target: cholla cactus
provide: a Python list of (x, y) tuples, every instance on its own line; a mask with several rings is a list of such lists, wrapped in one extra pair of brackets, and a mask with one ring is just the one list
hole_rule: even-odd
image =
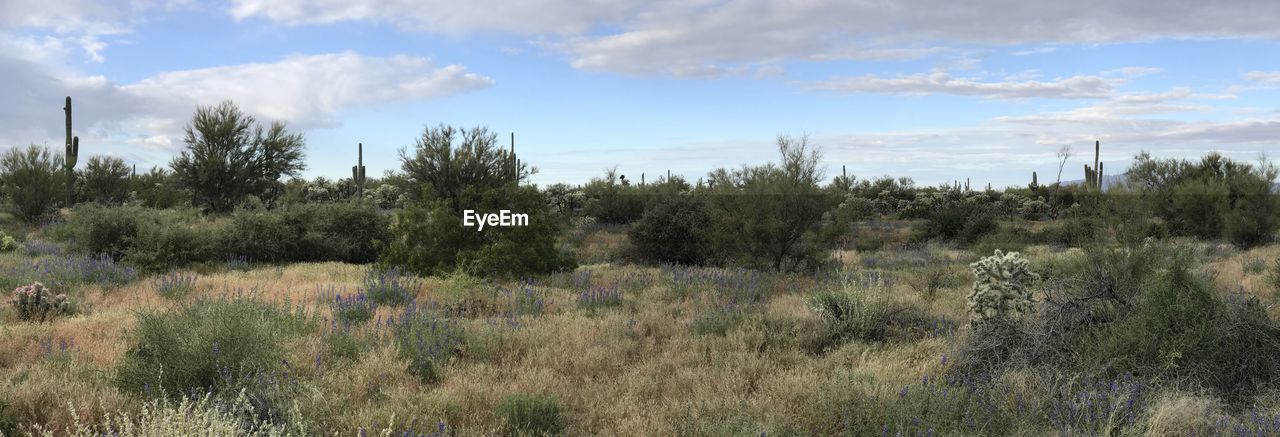
[(968, 297), (968, 304), (971, 324), (975, 326), (994, 320), (1029, 311), (1032, 307), (1033, 299), (1026, 283), (1039, 277), (1029, 270), (1029, 262), (1016, 252), (1003, 253), (997, 249), (993, 256), (983, 258), (970, 266), (975, 276), (975, 281)]
[(16, 288), (11, 303), (17, 310), (19, 319), (25, 321), (30, 321), (34, 320), (42, 322), (61, 315), (70, 314), (72, 310), (71, 304), (65, 294), (55, 294), (38, 281), (33, 284)]

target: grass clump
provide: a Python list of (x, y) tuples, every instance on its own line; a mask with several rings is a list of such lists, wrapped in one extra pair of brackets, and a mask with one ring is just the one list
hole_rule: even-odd
[(407, 304), (416, 298), (420, 282), (418, 278), (406, 273), (401, 267), (393, 267), (387, 268), (369, 268), (363, 280), (363, 294), (371, 301), (379, 305), (397, 306)]
[(275, 371), (283, 365), (282, 351), (285, 340), (306, 330), (309, 322), (301, 315), (251, 297), (239, 296), (233, 298), (201, 299), (173, 310), (161, 312), (153, 311), (139, 313), (132, 345), (117, 368), (117, 383), (121, 388), (135, 393), (156, 394), (162, 391), (174, 394), (183, 394), (198, 390), (203, 392), (233, 385), (238, 375)]
[(57, 435), (82, 436), (108, 435), (119, 436), (174, 436), (211, 435), (269, 437), (307, 434), (304, 424), (295, 422), (287, 425), (279, 425), (255, 419), (246, 419), (243, 413), (252, 407), (246, 392), (242, 391), (229, 401), (223, 401), (210, 394), (195, 398), (184, 396), (175, 402), (168, 399), (156, 399), (145, 402), (136, 416), (120, 413), (108, 414), (100, 424), (81, 423), (77, 412), (71, 411), (77, 422), (58, 433), (40, 425), (34, 425), (32, 435), (46, 437)]
[(170, 299), (181, 299), (195, 289), (195, 284), (198, 277), (195, 273), (170, 272), (160, 276), (153, 281), (155, 291), (161, 296)]
[(335, 319), (345, 324), (361, 324), (372, 319), (376, 309), (376, 304), (363, 293), (357, 293), (345, 297), (340, 294), (335, 295), (334, 301), (332, 302), (331, 307)]
[(440, 317), (429, 309), (410, 304), (397, 318), (391, 321), (393, 335), (401, 357), (409, 361), (410, 371), (425, 383), (433, 383), (439, 379), (439, 366), (456, 352), (464, 342), (463, 330), (456, 322)]
[(521, 394), (514, 394), (506, 397), (497, 407), (497, 414), (502, 420), (504, 424), (504, 434), (511, 436), (546, 436), (563, 435), (566, 425), (566, 419), (561, 407), (555, 397)]

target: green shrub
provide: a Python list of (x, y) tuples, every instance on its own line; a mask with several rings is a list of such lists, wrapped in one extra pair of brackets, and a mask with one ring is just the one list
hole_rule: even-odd
[(13, 237), (2, 232), (0, 232), (0, 252), (12, 252), (18, 250), (22, 245)]
[(560, 224), (549, 212), (542, 196), (532, 187), (507, 185), (482, 191), (470, 189), (464, 193), (462, 203), (480, 213), (495, 213), (503, 209), (528, 215), (528, 226), (486, 227), (482, 232), (476, 227), (464, 227), (461, 211), (451, 208), (445, 200), (425, 200), (399, 212), (392, 228), (392, 241), (379, 260), (382, 265), (403, 267), (408, 271), (424, 275), (443, 274), (459, 270), (475, 276), (509, 276), (522, 277), (576, 268), (576, 264), (571, 255), (558, 249), (556, 241), (561, 232)]
[(137, 234), (139, 222), (144, 215), (149, 215), (150, 211), (134, 207), (103, 207), (92, 204), (78, 205), (73, 211), (68, 223), (73, 234), (72, 238), (75, 247), (93, 254), (107, 255), (118, 261), (123, 259), (126, 250), (130, 248)]
[(283, 364), (283, 346), (286, 339), (309, 329), (309, 321), (298, 314), (251, 297), (239, 296), (199, 300), (168, 311), (146, 311), (139, 314), (131, 345), (116, 370), (118, 383), (123, 389), (136, 393), (155, 395), (164, 392), (177, 396), (197, 390), (201, 392), (235, 386), (243, 376), (278, 370)]
[(714, 335), (723, 336), (732, 329), (742, 324), (746, 317), (748, 309), (740, 306), (722, 306), (700, 314), (691, 321), (690, 328), (691, 332), (698, 335)]
[(1255, 393), (1273, 383), (1280, 374), (1280, 329), (1270, 320), (1257, 300), (1235, 297), (1224, 301), (1188, 269), (1186, 259), (1175, 260), (1158, 285), (1146, 289), (1139, 297), (1137, 305), (1127, 317), (1099, 331), (1092, 362), (1113, 373), (1127, 373), (1163, 381), (1194, 384), (1212, 389), (1229, 402), (1247, 401)]
[(61, 293), (56, 294), (38, 281), (27, 286), (19, 287), (13, 291), (13, 297), (10, 302), (17, 314), (19, 320), (45, 322), (60, 316), (71, 314), (74, 310), (72, 303), (65, 294)]
[(183, 219), (166, 213), (154, 214), (139, 219), (136, 235), (132, 238), (131, 245), (125, 252), (125, 260), (146, 271), (157, 272), (204, 262), (211, 262), (218, 259), (218, 229), (205, 226), (194, 226)]
[(300, 253), (294, 254), (289, 259), (299, 261), (337, 261), (359, 264), (370, 263), (377, 260), (380, 244), (384, 244), (390, 239), (390, 217), (375, 205), (367, 202), (341, 202), (298, 205), (284, 208), (285, 215), (290, 217), (289, 223), (305, 223), (301, 234)]
[(394, 306), (407, 304), (416, 298), (421, 281), (416, 277), (407, 273), (401, 268), (393, 266), (389, 268), (369, 268), (364, 276), (361, 293), (371, 302), (377, 305), (385, 305)]
[(409, 361), (410, 366), (409, 371), (425, 383), (435, 383), (439, 377), (439, 367), (450, 357), (454, 355), (465, 341), (463, 329), (456, 322), (439, 316), (427, 308), (409, 304), (400, 315), (391, 322), (393, 335), (401, 357)]
[(513, 436), (551, 436), (563, 434), (566, 426), (566, 419), (559, 403), (554, 397), (519, 394), (506, 396), (497, 407), (496, 414), (503, 420), (505, 434)]
[[(75, 424), (63, 430), (48, 429), (38, 424), (33, 427), (34, 435), (49, 436), (55, 435), (55, 431), (61, 431), (62, 435), (87, 436), (171, 436), (212, 435), (258, 437), (277, 437), (308, 434), (305, 425), (297, 421), (282, 425), (246, 416), (244, 411), (253, 409), (252, 401), (246, 393), (242, 392), (226, 401), (208, 393), (201, 396), (183, 396), (175, 402), (164, 398), (145, 401), (136, 415), (131, 415), (120, 412), (107, 412), (100, 423), (84, 423), (76, 410), (70, 412), (76, 419)], [(18, 433), (3, 434), (4, 429), (0, 426), (0, 434), (16, 436)]]
[(710, 254), (709, 244), (703, 234), (710, 223), (710, 219), (704, 201), (691, 195), (671, 195), (657, 201), (628, 232), (633, 258), (645, 263), (656, 264), (701, 265), (706, 263)]
[(19, 217), (29, 222), (34, 222), (43, 217), (59, 203), (64, 191), (66, 177), (63, 171), (63, 155), (51, 152), (47, 147), (31, 145), (25, 149), (12, 148), (0, 156), (0, 187), (16, 209)]

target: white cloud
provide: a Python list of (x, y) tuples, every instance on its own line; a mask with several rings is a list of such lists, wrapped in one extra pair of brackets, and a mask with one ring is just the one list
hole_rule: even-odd
[(991, 82), (983, 82), (969, 78), (958, 78), (940, 70), (929, 74), (918, 74), (884, 77), (873, 75), (833, 79), (805, 84), (808, 88), (848, 93), (869, 93), (915, 95), (949, 94), (954, 95), (974, 96), (993, 99), (1054, 98), (1065, 99), (1095, 99), (1109, 97), (1119, 81), (1098, 76), (1075, 76), (1046, 81), (1030, 80)]
[(62, 143), (62, 103), (65, 95), (73, 95), (76, 129), (84, 144), (122, 143), (158, 151), (172, 146), (179, 141), (181, 128), (197, 105), (210, 105), (229, 98), (260, 119), (285, 121), (299, 129), (336, 125), (340, 112), (393, 102), (428, 100), (489, 87), (493, 81), (456, 65), (438, 66), (425, 58), (402, 56), (377, 58), (350, 53), (292, 56), (276, 62), (227, 66), (161, 73), (133, 84), (119, 85), (104, 78), (51, 70), (46, 65), (0, 53), (0, 71), (6, 71), (6, 80), (0, 83), (0, 95), (12, 96), (0, 109), (0, 144), (12, 145), (46, 141), (56, 145)]
[[(939, 50), (938, 43), (954, 44), (1021, 45), (1130, 42), (1170, 38), (1278, 38), (1280, 34), (1273, 17), (1280, 16), (1280, 2), (1233, 0), (1206, 2), (1155, 3), (1148, 0), (1086, 0), (1066, 3), (1055, 0), (962, 2), (950, 0), (922, 0), (907, 2), (853, 2), (841, 0), (701, 0), (685, 1), (663, 0), (533, 0), (518, 2), (483, 0), (467, 2), (386, 0), (233, 0), (229, 12), (238, 19), (257, 17), (293, 24), (308, 24), (355, 20), (385, 21), (408, 29), (444, 33), (494, 31), (559, 36), (547, 42), (580, 68), (636, 75), (706, 75), (756, 63), (789, 60), (916, 58)], [(1050, 45), (1030, 52), (1051, 51)]]
[(1244, 74), (1244, 78), (1250, 81), (1269, 86), (1280, 85), (1280, 71), (1251, 71)]
[(1033, 49), (1016, 51), (1009, 53), (1012, 56), (1026, 56), (1038, 54), (1045, 54), (1055, 52), (1058, 48), (1054, 46), (1044, 46), (1042, 47), (1038, 47)]

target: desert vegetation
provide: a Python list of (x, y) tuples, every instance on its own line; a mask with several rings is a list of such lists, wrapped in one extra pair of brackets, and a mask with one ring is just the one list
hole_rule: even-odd
[[(361, 148), (350, 178), (303, 180), (306, 138), (281, 123), (261, 125), (229, 102), (196, 110), (186, 130), (185, 149), (168, 166), (140, 173), (69, 138), (65, 152), (37, 145), (11, 148), (0, 157), (0, 286), (8, 293), (0, 310), (0, 435), (1268, 435), (1280, 433), (1280, 201), (1273, 164), (1235, 161), (1210, 151), (1192, 162), (1138, 155), (1123, 182), (1104, 186), (1100, 162), (1087, 167), (1081, 183), (1044, 183), (1031, 174), (1027, 186), (975, 189), (965, 185), (918, 186), (908, 177), (827, 176), (820, 146), (806, 137), (778, 136), (775, 163), (718, 169), (694, 183), (674, 176), (641, 183), (610, 169), (585, 185), (531, 185), (536, 168), (520, 160), (485, 127), (429, 126), (400, 153), (401, 168), (368, 178)], [(463, 226), (463, 208), (528, 213), (529, 226), (476, 229)]]

